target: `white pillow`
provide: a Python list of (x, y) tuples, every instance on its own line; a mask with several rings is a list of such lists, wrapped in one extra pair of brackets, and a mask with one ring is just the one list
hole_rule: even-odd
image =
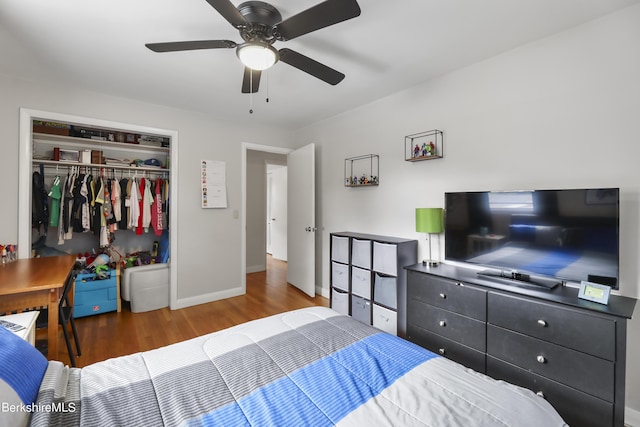
[(32, 405), (36, 400), (40, 385), (48, 364), (47, 359), (35, 348), (26, 341), (0, 325), (0, 426), (24, 426), (28, 424), (31, 415), (26, 405)]

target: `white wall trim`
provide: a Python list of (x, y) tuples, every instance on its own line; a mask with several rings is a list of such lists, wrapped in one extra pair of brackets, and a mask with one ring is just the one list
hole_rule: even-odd
[(266, 265), (264, 264), (260, 265), (246, 266), (246, 273), (252, 273), (261, 272), (266, 270)]
[(242, 193), (241, 224), (241, 252), (240, 256), (241, 280), (241, 286), (242, 294), (246, 293), (246, 275), (248, 272), (246, 264), (246, 225), (247, 187), (247, 151), (252, 150), (287, 155), (294, 150), (287, 148), (270, 146), (244, 142), (241, 145), (241, 189)]
[(212, 302), (242, 295), (245, 293), (245, 287), (238, 287), (220, 291), (181, 299), (177, 299), (171, 307), (172, 310), (179, 309)]
[(164, 135), (171, 138), (170, 168), (170, 209), (169, 218), (170, 240), (170, 304), (171, 310), (177, 308), (177, 272), (178, 259), (177, 242), (178, 206), (178, 192), (176, 191), (178, 184), (178, 131), (85, 117), (25, 108), (20, 108), (20, 138), (19, 159), (18, 240), (18, 258), (31, 258), (31, 197), (32, 133), (32, 120), (37, 119), (66, 122), (82, 125), (116, 129), (138, 133)]

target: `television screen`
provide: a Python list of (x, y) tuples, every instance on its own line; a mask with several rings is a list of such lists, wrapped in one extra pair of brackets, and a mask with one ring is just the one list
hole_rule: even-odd
[(445, 193), (445, 258), (449, 260), (481, 265), (496, 269), (501, 277), (514, 277), (521, 274), (555, 278), (560, 281), (579, 282), (583, 280), (608, 285), (618, 290), (619, 228), (619, 188), (599, 188), (595, 189), (574, 189), (518, 191), (457, 192)]

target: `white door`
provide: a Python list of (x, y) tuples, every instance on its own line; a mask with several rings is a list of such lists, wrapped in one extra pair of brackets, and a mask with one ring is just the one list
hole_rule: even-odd
[(272, 257), (276, 259), (287, 261), (287, 227), (288, 223), (287, 200), (287, 167), (280, 167), (272, 170), (271, 174), (270, 203), (270, 217), (269, 217), (271, 245), (270, 245)]
[(287, 154), (287, 184), (288, 192), (287, 215), (288, 219), (287, 238), (287, 257), (288, 261), (287, 272), (287, 281), (311, 296), (315, 297), (315, 155), (315, 147), (313, 143)]

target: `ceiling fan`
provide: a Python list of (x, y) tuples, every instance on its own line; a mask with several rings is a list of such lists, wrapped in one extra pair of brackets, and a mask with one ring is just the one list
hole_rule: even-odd
[(274, 6), (261, 1), (246, 1), (236, 7), (228, 0), (205, 0), (214, 8), (230, 23), (238, 30), (244, 42), (238, 44), (229, 40), (208, 40), (150, 43), (144, 46), (155, 52), (170, 52), (203, 49), (225, 49), (236, 48), (236, 54), (245, 67), (242, 88), (242, 93), (256, 93), (259, 88), (261, 72), (279, 61), (286, 63), (332, 85), (336, 85), (344, 79), (345, 75), (296, 51), (286, 48), (278, 50), (272, 46), (277, 41), (287, 41), (303, 35), (359, 16), (361, 11), (356, 0), (326, 0), (285, 20)]

